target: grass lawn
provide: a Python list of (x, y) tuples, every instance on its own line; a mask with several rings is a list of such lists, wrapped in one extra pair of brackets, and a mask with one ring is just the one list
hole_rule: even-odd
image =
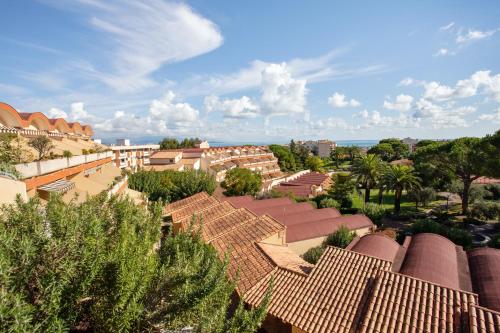
[[(383, 196), (383, 201), (382, 205), (385, 209), (394, 207), (394, 202), (395, 194), (390, 192), (385, 192)], [(361, 190), (361, 195), (356, 194), (358, 193), (353, 193), (352, 197), (353, 201), (353, 208), (362, 208), (364, 203), (364, 190)], [(414, 202), (407, 201), (405, 194), (404, 193), (401, 202), (401, 206), (402, 210), (407, 209), (415, 210), (415, 206)], [(370, 192), (370, 202), (374, 203), (378, 203), (378, 195), (379, 189), (372, 189)]]

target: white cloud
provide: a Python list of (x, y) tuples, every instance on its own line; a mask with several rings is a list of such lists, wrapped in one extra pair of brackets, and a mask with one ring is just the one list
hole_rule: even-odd
[[(93, 0), (80, 0), (77, 8), (89, 17), (89, 23), (93, 28), (104, 32), (103, 36), (107, 54), (112, 70), (108, 72), (99, 71), (93, 66), (89, 66), (88, 70), (91, 75), (119, 91), (124, 92), (135, 91), (150, 87), (157, 83), (149, 76), (163, 65), (182, 61), (211, 51), (219, 47), (223, 42), (223, 38), (216, 24), (202, 16), (185, 3), (156, 0), (151, 0), (146, 2), (118, 0), (113, 1)], [(54, 5), (65, 8), (61, 5)]]
[(88, 112), (87, 111), (84, 106), (84, 102), (76, 102), (71, 104), (70, 109), (70, 114), (69, 118), (73, 121), (78, 121), (84, 123), (88, 123), (92, 122), (96, 120), (96, 117)]
[(387, 100), (384, 101), (383, 107), (386, 109), (392, 110), (396, 110), (401, 112), (405, 112), (410, 110), (412, 105), (413, 100), (413, 96), (401, 94), (396, 97), (396, 99), (394, 103)]
[[(184, 95), (221, 95), (258, 88), (262, 85), (262, 73), (265, 68), (275, 63), (258, 60), (254, 60), (247, 66), (234, 72), (227, 74), (219, 74), (197, 75), (192, 76), (180, 83), (176, 89), (180, 89)], [(369, 75), (388, 71), (384, 65), (370, 65), (357, 68), (344, 68), (332, 62), (346, 51), (342, 49), (331, 51), (321, 56), (309, 58), (295, 58), (285, 62), (288, 70), (294, 78), (311, 82), (321, 82), (341, 78), (347, 78)]]
[(450, 23), (444, 26), (441, 26), (439, 29), (439, 30), (444, 31), (446, 31), (450, 29), (455, 26), (455, 22), (450, 22)]
[(450, 55), (455, 55), (455, 52), (450, 50), (446, 48), (441, 48), (434, 54), (432, 55), (435, 57)]
[(336, 91), (333, 95), (328, 98), (328, 102), (332, 107), (336, 108), (353, 107), (357, 107), (361, 105), (361, 103), (355, 99), (347, 100), (345, 95), (337, 92)]
[(492, 113), (479, 115), (478, 119), (482, 121), (486, 121), (495, 123), (496, 124), (500, 124), (500, 108), (498, 108)]
[(415, 83), (416, 82), (413, 78), (409, 77), (407, 77), (400, 81), (398, 85), (401, 86), (409, 86)]
[(199, 115), (199, 111), (194, 108), (188, 103), (175, 102), (176, 96), (172, 91), (168, 91), (162, 98), (155, 99), (151, 102), (147, 116), (142, 117), (127, 113), (123, 111), (116, 111), (113, 118), (103, 119), (96, 123), (95, 128), (101, 131), (114, 134), (123, 133), (131, 136), (136, 135), (165, 135), (192, 134), (200, 128)]
[(486, 94), (492, 96), (496, 101), (500, 101), (500, 74), (492, 75), (490, 71), (477, 71), (476, 73), (472, 74), (470, 78), (458, 81), (454, 88), (444, 85), (442, 85), (435, 81), (424, 84), (424, 98), (435, 101), (443, 101), (455, 99), (471, 97), (477, 95), (480, 89)]
[(261, 107), (265, 114), (269, 116), (297, 114), (304, 113), (306, 105), (306, 96), (307, 92), (306, 85), (306, 80), (296, 79), (293, 78), (286, 64), (272, 64), (266, 67), (262, 72), (262, 80), (261, 87), (262, 91), (261, 102)]
[(456, 40), (455, 40), (457, 44), (461, 44), (468, 43), (470, 42), (488, 38), (495, 34), (499, 29), (492, 30), (486, 31), (475, 30), (469, 29), (467, 33), (463, 34), (462, 34), (461, 30), (457, 35)]
[(238, 99), (228, 99), (220, 100), (218, 96), (213, 95), (205, 97), (204, 102), (205, 107), (208, 112), (214, 112), (219, 111), (223, 113), (224, 117), (231, 118), (255, 118), (259, 113), (259, 106), (247, 96), (244, 96)]
[(48, 112), (47, 115), (48, 118), (66, 118), (68, 117), (67, 113), (60, 109), (52, 107)]
[(459, 127), (467, 127), (471, 124), (463, 118), (470, 114), (476, 112), (476, 108), (471, 106), (463, 106), (456, 108), (451, 105), (446, 106), (438, 105), (424, 99), (420, 99), (416, 104), (417, 111), (412, 115), (416, 119), (426, 120), (429, 126), (435, 129)]

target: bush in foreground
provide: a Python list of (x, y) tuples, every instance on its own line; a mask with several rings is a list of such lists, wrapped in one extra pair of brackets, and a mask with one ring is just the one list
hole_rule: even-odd
[(26, 203), (19, 199), (15, 205), (3, 206), (0, 212), (0, 332), (64, 332), (75, 331), (98, 332), (148, 332), (166, 329), (178, 330), (189, 325), (199, 332), (254, 332), (260, 324), (265, 314), (265, 305), (254, 310), (247, 311), (240, 306), (231, 316), (228, 311), (235, 285), (226, 278), (227, 262), (221, 262), (212, 247), (203, 243), (199, 237), (168, 235), (156, 252), (160, 237), (161, 205), (153, 204), (150, 210), (137, 206), (129, 199), (118, 197), (107, 198), (103, 193), (81, 204), (65, 203), (58, 197), (52, 196), (45, 207), (35, 198)]
[(261, 175), (252, 171), (248, 169), (240, 168), (234, 168), (227, 172), (225, 179), (221, 184), (221, 185), (226, 191), (223, 193), (228, 196), (255, 195), (260, 191), (262, 184), (262, 179)]
[(215, 179), (206, 172), (193, 170), (185, 171), (174, 171), (170, 170), (162, 171), (148, 171), (142, 170), (132, 174), (129, 178), (129, 188), (148, 194), (148, 199), (154, 201), (173, 202), (204, 191), (211, 195), (215, 191), (216, 185)]

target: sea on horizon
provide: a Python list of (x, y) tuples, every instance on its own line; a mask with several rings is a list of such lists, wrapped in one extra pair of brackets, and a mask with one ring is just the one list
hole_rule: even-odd
[[(261, 145), (282, 144), (286, 143), (280, 142), (252, 142), (246, 141), (242, 142), (220, 141), (208, 141), (211, 147), (231, 146), (252, 145)], [(336, 142), (337, 146), (344, 147), (350, 146), (369, 147), (376, 145), (380, 140), (338, 140), (334, 142)]]

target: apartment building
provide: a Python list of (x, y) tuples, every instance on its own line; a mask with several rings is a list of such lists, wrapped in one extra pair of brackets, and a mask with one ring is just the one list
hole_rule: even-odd
[(186, 170), (188, 169), (203, 170), (213, 175), (218, 182), (222, 182), (225, 178), (226, 172), (236, 167), (245, 168), (260, 173), (265, 181), (281, 177), (283, 175), (278, 165), (278, 160), (268, 148), (263, 146), (228, 146), (224, 147), (198, 148), (193, 148), (166, 150), (156, 152), (149, 161), (154, 170), (160, 170), (160, 165), (170, 165), (169, 169), (179, 169)]
[(336, 149), (336, 143), (333, 141), (325, 139), (321, 140), (319, 140), (313, 141), (312, 140), (306, 141), (297, 141), (297, 144), (305, 146), (315, 154), (321, 157), (329, 157), (332, 150)]
[(154, 151), (159, 150), (159, 145), (157, 144), (135, 145), (131, 145), (129, 139), (118, 139), (115, 145), (110, 146), (110, 148), (113, 152), (114, 156), (114, 162), (117, 167), (124, 169), (128, 169), (134, 171), (141, 167), (148, 166), (150, 163), (150, 157)]

